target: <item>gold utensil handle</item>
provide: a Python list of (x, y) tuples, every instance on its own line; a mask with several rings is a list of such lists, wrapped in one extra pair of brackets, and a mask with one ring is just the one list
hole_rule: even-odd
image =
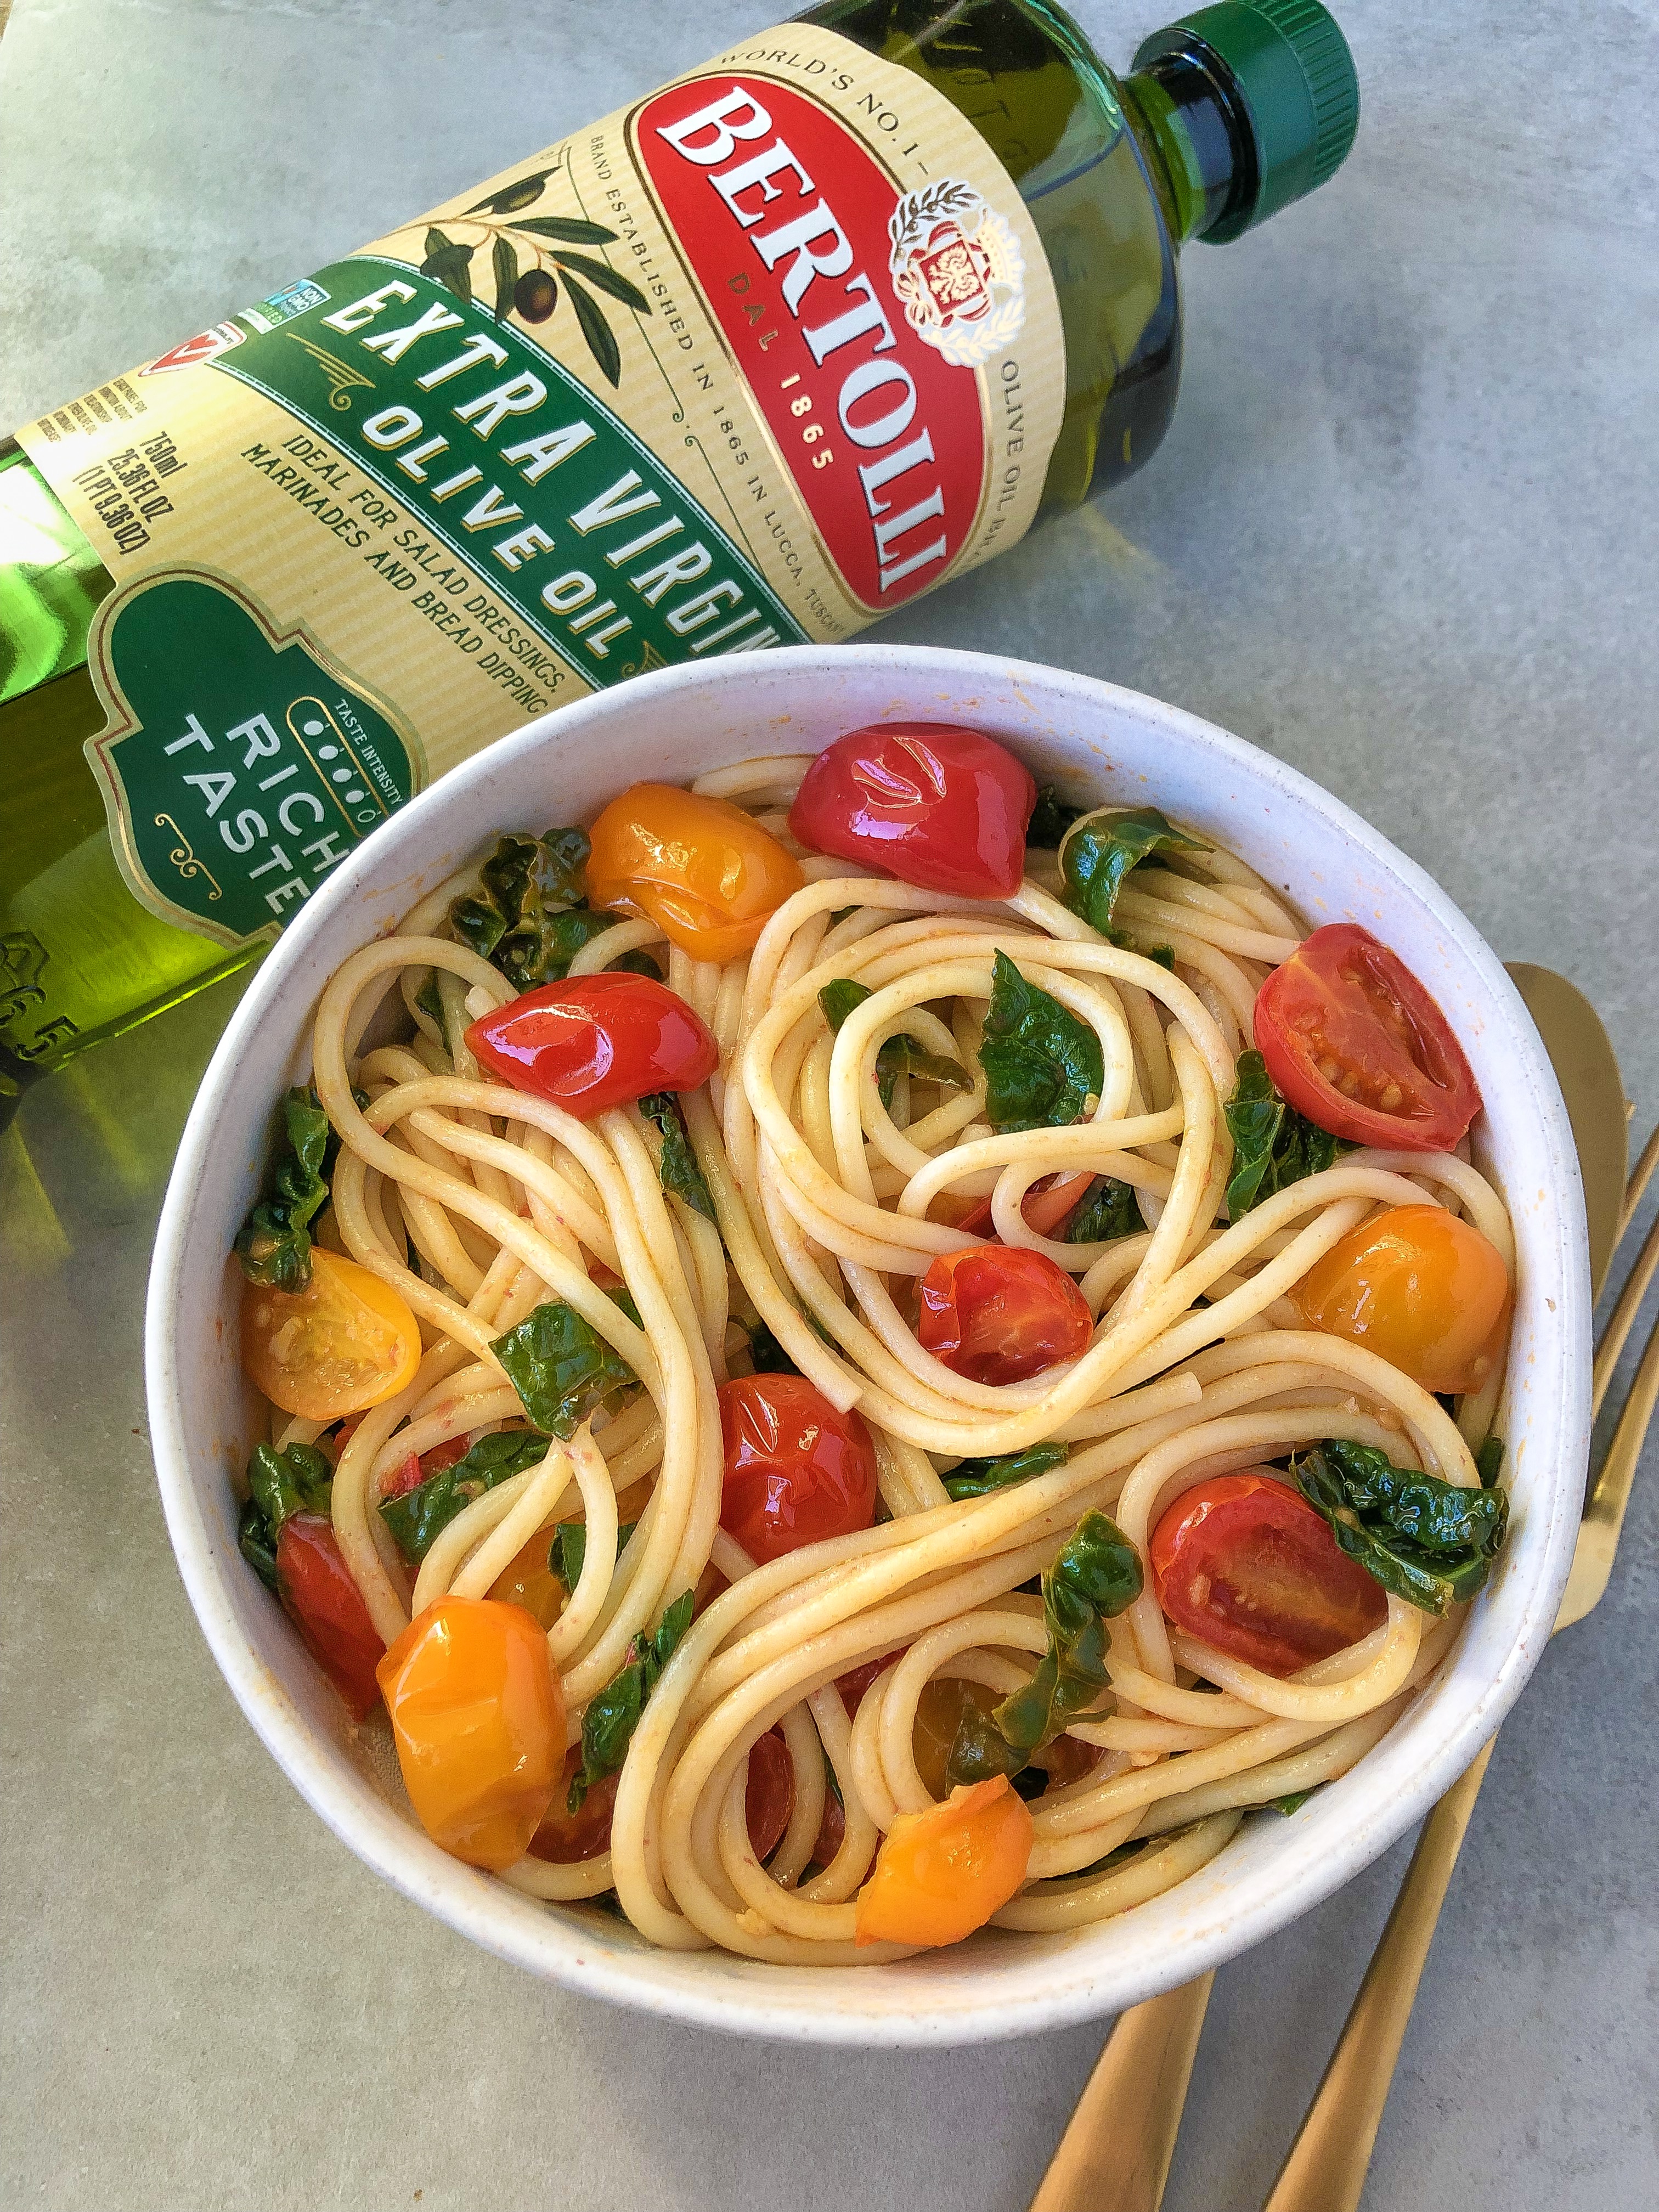
[(1399, 2053), (1440, 1912), (1495, 1741), (1493, 1738), (1428, 1817), (1388, 1922), (1315, 2099), (1265, 2208), (1265, 2212), (1357, 2212)]
[(1207, 1973), (1180, 1988), (1134, 2007), (1121, 2015), (1031, 2203), (1030, 2212), (1159, 2212), (1213, 1976)]

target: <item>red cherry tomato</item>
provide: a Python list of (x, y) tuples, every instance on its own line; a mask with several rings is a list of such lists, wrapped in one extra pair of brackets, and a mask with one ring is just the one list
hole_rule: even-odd
[(1072, 1278), (1043, 1254), (990, 1243), (938, 1256), (921, 1280), (918, 1334), (921, 1344), (953, 1371), (982, 1383), (999, 1385), (1024, 1380), (1085, 1352), (1093, 1330), (1089, 1307)]
[(1287, 1676), (1358, 1641), (1387, 1619), (1387, 1601), (1380, 1584), (1340, 1549), (1324, 1520), (1296, 1491), (1267, 1476), (1245, 1473), (1212, 1478), (1184, 1492), (1162, 1516), (1151, 1539), (1150, 1560), (1160, 1607), (1172, 1623), (1215, 1649), (1276, 1676)]
[(380, 1498), (383, 1502), (405, 1494), (435, 1474), (458, 1462), (465, 1454), (469, 1447), (465, 1433), (420, 1455), (411, 1452), (394, 1467), (380, 1485)]
[(357, 1721), (363, 1720), (380, 1698), (376, 1669), (386, 1649), (343, 1556), (328, 1517), (301, 1512), (284, 1520), (277, 1538), (276, 1564), (281, 1601), (310, 1650)]
[(836, 1686), (849, 1718), (854, 1718), (863, 1698), (880, 1674), (905, 1655), (902, 1647), (870, 1662), (836, 1678)]
[(745, 1819), (749, 1838), (757, 1858), (764, 1862), (780, 1844), (793, 1813), (794, 1802), (793, 1764), (781, 1735), (775, 1729), (758, 1738), (750, 1750), (745, 1797)]
[(725, 1462), (721, 1524), (757, 1562), (765, 1564), (803, 1546), (866, 1528), (872, 1522), (876, 1496), (876, 1461), (868, 1431), (856, 1413), (840, 1413), (807, 1379), (796, 1375), (766, 1373), (727, 1382), (719, 1390)]
[(527, 1848), (530, 1854), (549, 1863), (567, 1864), (583, 1863), (600, 1856), (610, 1848), (611, 1821), (620, 1774), (604, 1775), (589, 1788), (577, 1813), (567, 1811), (569, 1786), (582, 1760), (580, 1745), (567, 1753), (564, 1768), (547, 1809)]
[(701, 1017), (679, 995), (650, 977), (623, 972), (571, 979), (538, 988), (471, 1025), (465, 1040), (480, 1063), (503, 1082), (557, 1103), (581, 1120), (654, 1091), (693, 1090), (707, 1080), (718, 1065), (718, 1046)]
[[(1067, 1218), (1075, 1211), (1095, 1177), (1088, 1171), (1044, 1178), (1027, 1189), (1020, 1208), (1026, 1224), (1037, 1235), (1056, 1239)], [(953, 1224), (969, 1233), (993, 1237), (993, 1199), (988, 1195), (971, 1204)]]
[(1036, 802), (1036, 785), (1028, 770), (999, 742), (979, 732), (954, 726), (919, 723), (876, 726), (848, 732), (821, 751), (805, 775), (789, 816), (790, 830), (807, 847), (881, 869), (919, 887), (969, 898), (1004, 899), (1017, 891), (1024, 873), (1026, 830)]
[(1273, 1082), (1292, 1107), (1330, 1133), (1364, 1146), (1429, 1151), (1453, 1149), (1481, 1108), (1481, 1097), (1468, 1064), (1437, 1003), (1401, 961), (1364, 928), (1337, 923), (1314, 932), (1294, 956), (1268, 975), (1255, 999), (1253, 1032)]
[(844, 1808), (834, 1788), (827, 1784), (823, 1815), (811, 1860), (821, 1869), (827, 1869), (842, 1846), (845, 1835), (845, 1819)]

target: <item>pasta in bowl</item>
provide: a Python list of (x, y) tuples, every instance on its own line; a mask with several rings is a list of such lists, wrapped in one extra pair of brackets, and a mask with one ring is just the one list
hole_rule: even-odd
[[(682, 781), (648, 741), (547, 832), (528, 738), (445, 835), (430, 797), (418, 889), (389, 860), (374, 917), (286, 941), (290, 1144), (241, 1233), (240, 1343), (263, 1391), (230, 1518), (363, 1729), (336, 1726), (355, 1780), (452, 1913), (542, 1968), (735, 2026), (911, 2039), (1038, 2026), (1177, 1980), (1321, 1894), (1412, 1817), (1410, 1789), (1490, 1730), (1531, 1662), (1566, 1554), (1573, 1431), (1515, 1431), (1516, 1351), (1535, 1355), (1540, 1264), (1571, 1305), (1571, 1268), (1511, 1215), (1490, 1078), (1466, 1056), (1443, 975), (1413, 969), (1392, 912), (1321, 921), (1297, 862), (1243, 855), (1204, 781), (1295, 780), (1163, 708), (1127, 776), (1122, 732), (1146, 705), (1074, 678), (1042, 678), (1111, 752), (1055, 735), (1054, 705), (986, 703), (985, 663), (877, 650), (815, 658), (831, 682), (757, 664), (634, 690), (603, 708), (612, 727), (701, 705), (730, 726), (684, 732)], [(362, 1770), (392, 1747), (425, 1846)], [(1579, 1346), (1562, 1338), (1553, 1424), (1582, 1418)], [(933, 670), (925, 717), (893, 708), (893, 670)], [(815, 723), (780, 745), (777, 693), (793, 679)], [(1507, 1426), (1517, 1512), (1493, 1447)], [(540, 741), (565, 762), (570, 714)], [(975, 711), (940, 711), (944, 675)], [(856, 719), (860, 674), (884, 711)]]

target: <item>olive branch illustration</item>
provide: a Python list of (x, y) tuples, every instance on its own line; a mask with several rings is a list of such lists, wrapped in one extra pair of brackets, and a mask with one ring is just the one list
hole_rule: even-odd
[(551, 216), (526, 216), (520, 212), (541, 198), (550, 168), (518, 179), (449, 221), (450, 230), (465, 228), (478, 234), (469, 242), (435, 227), (427, 229), (421, 273), (442, 284), (465, 305), (474, 301), (474, 258), (489, 248), (495, 319), (504, 320), (510, 308), (527, 325), (548, 321), (557, 305), (561, 283), (586, 345), (599, 369), (614, 388), (619, 383), (622, 353), (595, 290), (607, 295), (638, 313), (649, 315), (651, 309), (641, 290), (600, 260), (572, 248), (604, 246), (617, 241), (617, 233), (586, 220)]

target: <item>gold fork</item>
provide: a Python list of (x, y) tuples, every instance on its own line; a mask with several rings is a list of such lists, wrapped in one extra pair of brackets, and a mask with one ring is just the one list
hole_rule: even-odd
[[(1121, 2014), (1030, 2205), (1030, 2212), (1158, 2212), (1214, 1975), (1207, 1974)], [(1328, 2151), (1307, 2160), (1309, 2195), (1273, 2198), (1267, 2212), (1350, 2212), (1356, 2204), (1421, 1968), (1490, 1752), (1489, 1744), (1428, 1820), (1382, 1943), (1396, 1937), (1387, 1970), (1378, 1952), (1309, 2118), (1320, 2145), (1344, 2150), (1358, 2163), (1350, 2194), (1341, 2197)], [(1627, 1188), (1625, 1181), (1626, 1111), (1615, 1059), (1598, 1018), (1580, 992), (1550, 970), (1513, 963), (1510, 971), (1539, 1027), (1566, 1101), (1584, 1183), (1593, 1283), (1597, 1291), (1659, 1155), (1659, 1131), (1649, 1143)], [(1651, 1340), (1607, 1461), (1586, 1501), (1583, 1526), (1558, 1627), (1583, 1616), (1604, 1589), (1659, 1375), (1659, 1358)], [(1659, 1254), (1650, 1237), (1610, 1322), (1597, 1358), (1594, 1388), (1598, 1408)], [(1368, 2119), (1352, 2105), (1359, 2084), (1372, 2082), (1376, 2111)], [(1279, 2185), (1300, 2186), (1297, 2145)], [(1584, 1598), (1578, 1612), (1567, 1613), (1576, 1592)]]

